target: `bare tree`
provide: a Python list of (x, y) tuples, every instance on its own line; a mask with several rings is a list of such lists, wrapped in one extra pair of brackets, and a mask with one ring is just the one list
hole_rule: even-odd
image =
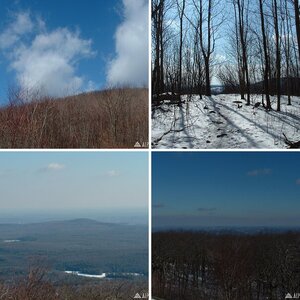
[(249, 0), (234, 0), (233, 2), (235, 13), (235, 18), (238, 36), (237, 39), (239, 43), (239, 47), (241, 47), (241, 74), (240, 78), (241, 98), (244, 99), (244, 88), (246, 89), (247, 99), (247, 105), (250, 105), (250, 82), (249, 78), (248, 57), (248, 42), (249, 28), (248, 15), (247, 11), (249, 6)]
[(178, 86), (178, 91), (181, 96), (182, 88), (182, 70), (183, 46), (183, 23), (185, 12), (186, 1), (184, 0), (176, 0), (177, 2), (177, 7), (179, 18), (180, 25), (180, 29), (179, 36), (180, 36), (179, 43), (179, 58), (178, 67), (179, 71)]
[(261, 25), (262, 39), (263, 43), (264, 63), (264, 68), (263, 66), (264, 72), (264, 92), (266, 96), (266, 107), (267, 109), (271, 109), (271, 105), (269, 87), (269, 56), (267, 46), (267, 38), (265, 28), (265, 19), (263, 5), (263, 0), (259, 0), (260, 15)]
[(278, 0), (272, 0), (272, 9), (274, 25), (275, 37), (276, 58), (276, 83), (277, 103), (277, 111), (280, 111), (281, 107), (281, 98), (280, 100), (281, 94), (281, 47), (279, 26), (278, 7)]
[(300, 61), (300, 21), (299, 4), (299, 0), (293, 0), (294, 8), (294, 12), (295, 24), (297, 37), (298, 47), (298, 58)]
[(156, 0), (152, 2), (152, 17), (153, 35), (155, 43), (155, 50), (154, 67), (152, 79), (152, 84), (153, 92), (157, 95), (163, 92), (164, 88), (164, 76), (163, 59), (164, 55), (163, 42), (163, 28), (164, 18), (165, 0)]

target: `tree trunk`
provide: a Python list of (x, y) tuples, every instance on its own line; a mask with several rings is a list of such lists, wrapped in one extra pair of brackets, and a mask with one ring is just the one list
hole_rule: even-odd
[(211, 96), (211, 92), (210, 77), (210, 71), (209, 60), (207, 57), (205, 60), (205, 69), (206, 85), (206, 96)]
[(298, 58), (300, 62), (300, 25), (299, 8), (299, 0), (294, 0), (294, 7), (295, 21), (297, 37), (298, 47), (298, 56), (299, 54)]
[(281, 62), (280, 43), (279, 28), (278, 13), (278, 9), (277, 0), (273, 0), (274, 22), (275, 35), (276, 53), (276, 80), (277, 100), (277, 111), (280, 111), (281, 109)]
[(262, 0), (259, 0), (260, 9), (261, 25), (262, 34), (263, 40), (264, 60), (265, 61), (264, 72), (264, 92), (266, 96), (266, 107), (268, 110), (271, 109), (271, 105), (269, 89), (269, 58), (267, 46), (267, 40), (265, 30), (264, 14), (263, 9), (263, 5)]

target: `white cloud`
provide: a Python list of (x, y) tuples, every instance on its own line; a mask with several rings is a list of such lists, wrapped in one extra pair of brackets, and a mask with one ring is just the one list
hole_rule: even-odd
[(248, 172), (247, 173), (248, 176), (255, 176), (266, 175), (270, 175), (272, 172), (272, 170), (267, 168), (263, 169), (258, 169), (252, 170)]
[(65, 168), (65, 165), (57, 163), (50, 163), (46, 168), (46, 170), (53, 171), (57, 171), (61, 170)]
[(74, 33), (65, 28), (61, 28), (49, 33), (45, 33), (37, 35), (29, 46), (25, 47), (21, 47), (15, 51), (15, 58), (11, 66), (17, 73), (17, 78), (20, 84), (25, 88), (37, 88), (42, 89), (41, 93), (46, 95), (55, 96), (60, 96), (78, 92), (83, 86), (84, 79), (75, 74), (75, 63), (77, 59), (87, 56), (92, 55), (91, 46), (91, 41), (81, 39), (78, 33)]
[(116, 58), (111, 61), (108, 68), (107, 77), (107, 83), (110, 85), (131, 85), (138, 86), (147, 84), (148, 80), (148, 0), (123, 0), (124, 8), (124, 15), (125, 19), (117, 29), (115, 37), (116, 41), (116, 51), (117, 55)]
[[(30, 18), (29, 14), (20, 13), (16, 16), (15, 25), (11, 25), (0, 34), (4, 40), (8, 32), (17, 32), (12, 41), (6, 41), (6, 50), (10, 50), (7, 56), (10, 61), (10, 68), (16, 72), (16, 77), (19, 84), (22, 89), (32, 91), (38, 90), (41, 96), (45, 95), (57, 97), (76, 93), (84, 89), (85, 85), (85, 78), (76, 74), (76, 65), (79, 60), (83, 58), (92, 56), (94, 53), (91, 48), (92, 41), (88, 40), (82, 39), (78, 31), (74, 32), (66, 28), (59, 28), (47, 33), (45, 21), (38, 17), (33, 22)], [(29, 24), (35, 27), (37, 31), (33, 37), (23, 36), (28, 33), (30, 28)], [(19, 23), (27, 24), (27, 30), (18, 30)]]
[(199, 212), (213, 212), (217, 210), (215, 207), (206, 208), (202, 207), (197, 209)]
[(32, 31), (34, 27), (34, 25), (30, 17), (30, 16), (29, 12), (22, 12), (18, 13), (13, 16), (13, 20), (0, 35), (0, 49), (6, 49), (14, 45), (21, 37), (23, 35)]
[(42, 168), (38, 170), (41, 172), (45, 172), (60, 171), (64, 169), (65, 169), (65, 165), (53, 162), (54, 163), (47, 164), (49, 165)]
[(116, 177), (120, 175), (120, 172), (116, 170), (110, 170), (107, 172), (107, 176), (112, 177)]

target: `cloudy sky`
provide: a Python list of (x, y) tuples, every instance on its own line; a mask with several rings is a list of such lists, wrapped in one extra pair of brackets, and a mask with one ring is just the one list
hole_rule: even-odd
[(29, 88), (36, 87), (43, 92), (51, 95), (57, 96), (104, 87), (110, 85), (131, 85), (138, 86), (147, 84), (148, 66), (148, 0), (113, 0), (107, 1), (91, 0), (87, 1), (59, 0), (1, 0), (0, 17), (0, 99), (1, 103), (5, 102), (8, 88), (16, 84)]
[(57, 213), (79, 217), (98, 217), (104, 214), (117, 217), (124, 213), (131, 214), (141, 212), (145, 223), (148, 206), (148, 153), (144, 152), (53, 152), (9, 152), (0, 152), (0, 188), (1, 192), (0, 203), (0, 224), (2, 216), (11, 216), (21, 214), (34, 214), (53, 215)]
[(154, 227), (190, 227), (213, 226), (300, 226), (300, 153), (252, 152), (235, 153), (223, 152), (213, 152), (207, 153), (199, 152), (171, 153), (167, 152), (159, 153), (153, 153), (152, 169), (153, 223)]

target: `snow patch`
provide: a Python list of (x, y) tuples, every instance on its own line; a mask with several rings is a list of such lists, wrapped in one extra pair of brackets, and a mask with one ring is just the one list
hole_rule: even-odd
[(70, 274), (82, 277), (95, 278), (101, 279), (106, 277), (106, 273), (101, 273), (103, 274), (97, 275), (87, 274), (81, 273), (78, 271), (65, 271), (66, 274)]
[[(240, 95), (228, 95), (222, 94), (208, 97), (204, 95), (202, 101), (198, 95), (187, 96), (182, 96), (183, 103), (180, 107), (176, 104), (170, 104), (164, 103), (152, 109), (152, 147), (155, 148), (208, 149), (221, 149), (236, 148), (243, 149), (286, 148), (284, 133), (290, 141), (300, 141), (300, 97), (292, 97), (291, 101), (293, 105), (288, 105), (287, 96), (281, 96), (281, 113), (274, 110), (267, 111), (262, 105), (255, 107), (257, 102), (261, 102), (262, 95), (251, 95), (251, 105), (247, 106), (245, 101), (240, 99)], [(273, 108), (276, 109), (276, 96), (271, 98)]]
[(7, 240), (3, 240), (4, 243), (13, 243), (20, 242), (20, 240), (16, 239), (9, 239)]

